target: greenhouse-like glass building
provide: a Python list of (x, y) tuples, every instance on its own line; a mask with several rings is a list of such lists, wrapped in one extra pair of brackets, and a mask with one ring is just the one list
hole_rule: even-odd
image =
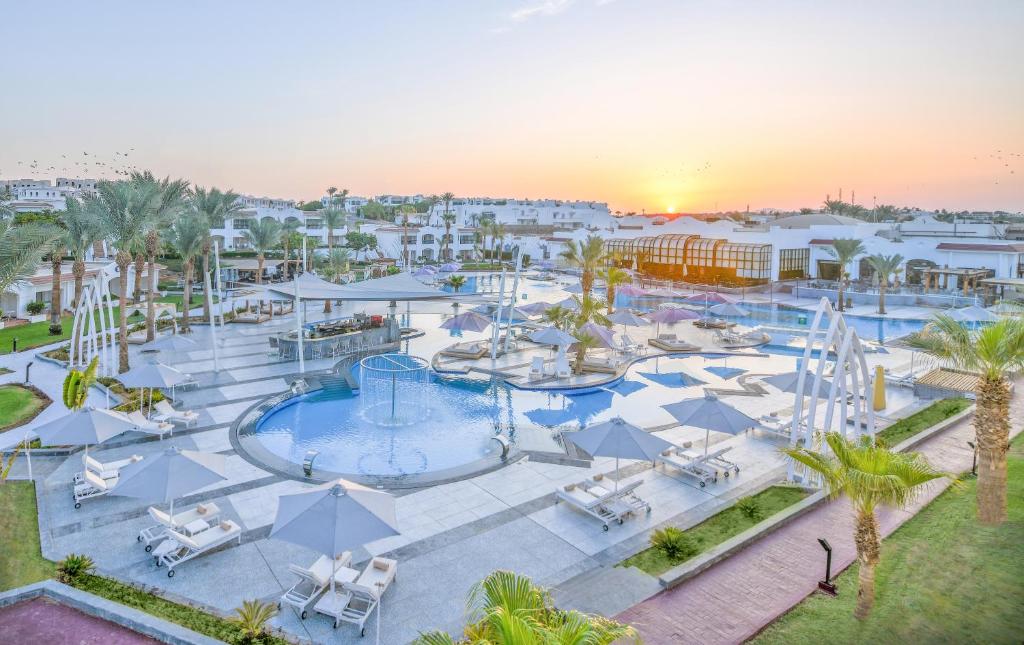
[(664, 234), (632, 239), (615, 239), (606, 241), (605, 246), (616, 265), (623, 267), (635, 267), (641, 272), (652, 277), (707, 284), (735, 285), (739, 286), (765, 284), (771, 280), (772, 244), (733, 242), (724, 239), (704, 238), (697, 235), (681, 234)]

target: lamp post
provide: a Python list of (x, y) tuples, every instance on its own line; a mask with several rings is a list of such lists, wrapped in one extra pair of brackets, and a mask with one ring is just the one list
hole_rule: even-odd
[(837, 596), (837, 588), (831, 581), (831, 572), (832, 548), (825, 538), (818, 538), (818, 542), (826, 552), (826, 566), (825, 579), (818, 582), (818, 588), (822, 591), (832, 596)]

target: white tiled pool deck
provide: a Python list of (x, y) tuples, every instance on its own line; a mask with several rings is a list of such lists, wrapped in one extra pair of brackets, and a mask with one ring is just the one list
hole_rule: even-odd
[[(555, 590), (562, 606), (574, 607), (572, 588), (573, 579), (611, 571), (610, 566), (643, 547), (651, 530), (666, 523), (690, 526), (737, 496), (749, 494), (783, 478), (785, 467), (776, 438), (757, 432), (739, 436), (711, 435), (716, 446), (731, 446), (730, 459), (743, 465), (741, 474), (701, 488), (693, 480), (651, 464), (623, 461), (622, 481), (644, 480), (637, 493), (652, 504), (652, 512), (602, 531), (600, 523), (555, 501), (554, 490), (594, 474), (615, 472), (615, 459), (598, 457), (588, 469), (524, 458), (485, 474), (424, 489), (396, 492), (400, 536), (372, 543), (354, 557), (359, 563), (372, 554), (388, 553), (400, 561), (398, 579), (383, 601), (381, 643), (403, 643), (432, 628), (461, 631), (465, 595), (470, 586), (496, 568), (514, 569)], [(268, 355), (268, 334), (295, 324), (290, 315), (261, 326), (230, 325), (219, 331), (220, 370), (215, 373), (208, 328), (197, 327), (194, 336), (201, 348), (176, 355), (161, 354), (161, 360), (197, 377), (199, 389), (179, 394), (180, 405), (201, 411), (199, 426), (159, 442), (139, 436), (112, 440), (111, 446), (89, 451), (102, 459), (154, 454), (169, 445), (225, 454), (228, 479), (187, 497), (177, 506), (214, 500), (226, 516), (240, 523), (244, 530), (242, 543), (185, 563), (172, 580), (159, 570), (134, 537), (150, 523), (142, 501), (111, 496), (85, 501), (79, 511), (73, 508), (70, 479), (80, 467), (80, 455), (36, 459), (43, 555), (57, 560), (70, 553), (87, 553), (106, 572), (227, 613), (250, 598), (273, 599), (294, 582), (287, 565), (311, 563), (319, 554), (268, 538), (280, 495), (305, 489), (306, 483), (284, 479), (248, 462), (233, 450), (228, 427), (244, 410), (265, 397), (286, 390), (298, 367)], [(334, 631), (328, 618), (311, 614), (304, 622), (286, 608), (274, 621), (297, 638), (323, 642), (362, 642), (355, 628), (345, 625)], [(771, 392), (762, 396), (736, 396), (729, 401), (753, 416), (792, 406), (792, 396)], [(36, 361), (32, 381), (56, 398), (64, 372), (53, 365)], [(657, 591), (641, 579), (633, 590), (609, 591), (610, 610)], [(704, 431), (676, 426), (656, 431), (671, 442), (692, 441), (698, 450), (703, 447)], [(429, 329), (425, 337), (414, 342), (414, 353), (428, 356), (453, 339)], [(0, 358), (0, 363), (17, 371), (0, 378), (0, 383), (22, 380), (18, 370), (32, 357), (25, 354)], [(894, 368), (907, 362), (907, 353), (896, 350), (870, 359)], [(61, 416), (65, 411), (58, 404), (46, 410), (33, 425)], [(451, 313), (447, 303), (416, 307), (419, 312)], [(328, 369), (333, 360), (306, 361), (306, 372)], [(366, 635), (372, 638), (376, 623), (370, 621)], [(102, 396), (89, 400), (102, 405)]]

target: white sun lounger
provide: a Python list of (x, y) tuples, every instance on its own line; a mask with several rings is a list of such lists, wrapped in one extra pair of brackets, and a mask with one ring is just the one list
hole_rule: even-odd
[(157, 523), (141, 530), (136, 540), (145, 543), (145, 551), (150, 552), (153, 548), (153, 544), (167, 537), (167, 530), (180, 530), (199, 519), (211, 523), (219, 523), (220, 509), (214, 502), (204, 504), (199, 504), (194, 508), (180, 512), (172, 516), (152, 506), (147, 509), (150, 517)]
[(625, 515), (628, 511), (622, 507), (616, 508), (613, 500), (606, 500), (588, 492), (582, 483), (580, 484), (572, 484), (559, 488), (556, 492), (556, 504), (563, 501), (577, 509), (601, 521), (603, 530), (608, 532), (611, 522), (622, 523)]
[(588, 493), (597, 497), (604, 503), (609, 506), (609, 509), (620, 514), (618, 522), (622, 525), (624, 516), (641, 512), (651, 513), (651, 505), (636, 494), (636, 489), (642, 484), (644, 480), (637, 480), (624, 485), (620, 485), (616, 491), (614, 483), (603, 478), (599, 480), (595, 479), (585, 480), (582, 485)]
[(74, 508), (79, 509), (83, 500), (106, 495), (116, 484), (118, 480), (117, 474), (110, 478), (103, 478), (91, 470), (87, 469), (84, 473), (82, 480), (78, 483), (74, 485)]
[(351, 552), (346, 551), (339, 556), (333, 565), (330, 557), (322, 555), (308, 568), (293, 564), (289, 565), (289, 571), (300, 578), (279, 598), (278, 609), (287, 604), (300, 612), (300, 618), (305, 620), (310, 605), (316, 601), (329, 587), (332, 571), (348, 566), (351, 561)]
[(567, 356), (563, 355), (556, 359), (555, 364), (555, 376), (560, 379), (571, 377), (572, 373)]
[(685, 474), (695, 478), (703, 489), (708, 482), (717, 483), (717, 471), (705, 464), (702, 455), (696, 456), (681, 449), (677, 448), (664, 451), (657, 457), (655, 461), (674, 468)]
[(175, 410), (167, 400), (161, 400), (154, 405), (157, 412), (152, 419), (159, 422), (182, 423), (186, 428), (198, 423), (199, 414), (191, 410)]
[(365, 636), (365, 624), (374, 610), (379, 605), (380, 599), (395, 579), (397, 572), (397, 560), (376, 557), (371, 560), (355, 582), (347, 582), (343, 584), (344, 591), (350, 594), (350, 600), (340, 616), (340, 621), (355, 624), (359, 627), (361, 636)]
[(174, 568), (179, 565), (225, 544), (233, 539), (237, 539), (241, 543), (241, 527), (229, 519), (218, 524), (211, 526), (206, 530), (190, 535), (174, 530), (167, 530), (168, 539), (161, 543), (153, 552), (156, 558), (158, 567), (164, 565), (168, 567), (167, 577), (173, 577), (175, 573)]
[(132, 455), (131, 457), (119, 460), (106, 462), (102, 462), (83, 452), (83, 464), (84, 470), (75, 474), (73, 484), (80, 484), (84, 479), (84, 471), (89, 470), (93, 472), (103, 479), (113, 479), (118, 477), (121, 469), (126, 466), (144, 459), (139, 455)]
[(544, 358), (540, 356), (534, 356), (531, 361), (531, 365), (528, 380), (538, 380), (544, 378), (545, 364)]
[(173, 434), (173, 424), (161, 421), (147, 419), (141, 411), (136, 410), (127, 415), (130, 421), (135, 424), (138, 430), (150, 434), (157, 434), (162, 439), (165, 433)]

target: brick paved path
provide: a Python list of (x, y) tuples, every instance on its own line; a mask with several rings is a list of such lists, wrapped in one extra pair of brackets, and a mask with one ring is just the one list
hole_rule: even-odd
[[(840, 499), (821, 506), (735, 555), (676, 587), (661, 593), (619, 614), (616, 618), (637, 628), (645, 642), (652, 645), (690, 643), (710, 644), (741, 643), (813, 592), (824, 573), (824, 554), (816, 539), (823, 536), (833, 547), (833, 571), (842, 571), (856, 559), (853, 538), (853, 514), (846, 499)], [(971, 468), (972, 453), (966, 442), (974, 438), (973, 422), (968, 418), (916, 447), (935, 467), (952, 472), (963, 472)], [(880, 509), (878, 515), (883, 536), (887, 536), (948, 486), (946, 479), (928, 485), (927, 491), (906, 511)], [(1015, 393), (1011, 406), (1010, 420), (1020, 419), (1024, 413), (1024, 397)]]

